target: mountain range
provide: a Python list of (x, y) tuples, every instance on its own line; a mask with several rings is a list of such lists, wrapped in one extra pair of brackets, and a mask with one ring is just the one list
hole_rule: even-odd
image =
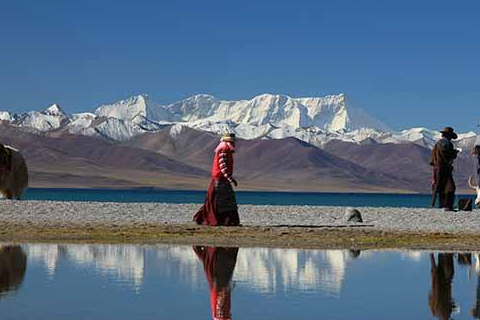
[[(185, 189), (203, 189), (207, 185), (213, 151), (218, 141), (218, 135), (227, 131), (236, 133), (240, 139), (236, 156), (236, 173), (243, 188), (256, 190), (428, 192), (431, 169), (427, 164), (431, 148), (441, 133), (425, 128), (414, 128), (396, 132), (361, 109), (352, 107), (344, 94), (307, 98), (292, 98), (285, 95), (262, 94), (249, 100), (225, 101), (203, 93), (168, 105), (162, 105), (151, 101), (147, 95), (140, 95), (114, 103), (101, 105), (92, 112), (68, 114), (56, 103), (42, 111), (32, 111), (22, 114), (13, 114), (7, 111), (0, 112), (0, 141), (21, 150), (27, 160), (31, 174), (31, 186), (78, 187), (133, 187), (148, 186)], [(466, 180), (475, 164), (468, 153), (478, 139), (474, 132), (459, 134), (456, 145), (463, 150), (457, 162), (457, 177), (460, 187), (466, 187)]]

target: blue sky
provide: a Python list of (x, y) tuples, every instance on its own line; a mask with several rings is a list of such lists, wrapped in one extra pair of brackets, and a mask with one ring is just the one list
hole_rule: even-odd
[(43, 108), (56, 101), (68, 112), (90, 111), (102, 103), (112, 102), (140, 93), (147, 93), (157, 102), (168, 103), (199, 93), (210, 93), (222, 99), (246, 99), (261, 93), (284, 93), (295, 97), (346, 93), (355, 106), (363, 108), (392, 127), (397, 129), (423, 125), (433, 129), (451, 125), (460, 131), (475, 130), (480, 114), (479, 94), (480, 86), (480, 1), (403, 0), (393, 1), (337, 0), (333, 1), (201, 0), (122, 1), (0, 0), (0, 110), (19, 112)]

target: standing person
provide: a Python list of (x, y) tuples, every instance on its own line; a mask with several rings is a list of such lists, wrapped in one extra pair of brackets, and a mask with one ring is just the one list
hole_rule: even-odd
[(229, 133), (221, 137), (220, 143), (215, 150), (212, 168), (212, 176), (205, 200), (204, 204), (196, 213), (192, 219), (199, 225), (222, 226), (236, 226), (240, 224), (235, 194), (231, 185), (238, 186), (237, 182), (233, 177), (233, 154), (235, 150), (235, 145), (236, 139), (235, 134)]
[(451, 140), (457, 139), (458, 137), (453, 128), (449, 127), (445, 127), (443, 131), (439, 131), (442, 133), (442, 138), (437, 142), (432, 150), (429, 163), (433, 168), (433, 173), (432, 190), (433, 194), (432, 201), (432, 206), (435, 206), (437, 193), (440, 197), (440, 207), (447, 211), (453, 211), (453, 207), (456, 187), (453, 178), (453, 162), (459, 151), (455, 149)]
[(477, 163), (476, 167), (477, 169), (477, 186), (480, 186), (480, 145), (476, 145), (473, 150), (472, 153), (472, 155), (476, 157)]

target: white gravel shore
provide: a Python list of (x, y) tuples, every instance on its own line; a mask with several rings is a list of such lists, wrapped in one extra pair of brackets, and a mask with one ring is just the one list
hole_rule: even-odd
[[(197, 204), (134, 203), (76, 202), (40, 201), (11, 201), (5, 200), (1, 202), (0, 221), (11, 222), (28, 222), (34, 224), (87, 224), (104, 223), (117, 225), (150, 223), (159, 224), (181, 224), (192, 223), (191, 219), (194, 213), (201, 205)], [(424, 208), (356, 207), (362, 214), (364, 225), (373, 225), (373, 229), (393, 231), (445, 232), (452, 233), (480, 233), (480, 209), (472, 212), (444, 212), (439, 209)], [(290, 225), (300, 226), (315, 226), (363, 225), (355, 223), (346, 222), (345, 207), (315, 206), (284, 206), (262, 205), (240, 205), (239, 210), (242, 225), (259, 226)]]

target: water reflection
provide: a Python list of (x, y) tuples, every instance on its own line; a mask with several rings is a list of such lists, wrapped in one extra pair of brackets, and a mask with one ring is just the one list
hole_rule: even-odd
[(455, 304), (452, 298), (452, 282), (454, 275), (453, 253), (438, 253), (438, 264), (435, 260), (434, 254), (430, 254), (431, 274), (431, 281), (432, 287), (429, 296), (429, 304), (432, 314), (440, 319), (445, 320), (449, 320), (455, 305)]
[(475, 263), (474, 265), (470, 259), (471, 270), (475, 271), (477, 277), (476, 296), (475, 302), (472, 306), (469, 311), (471, 316), (476, 319), (480, 319), (480, 259), (479, 254), (475, 254), (476, 260), (475, 258)]
[[(102, 274), (115, 276), (124, 283), (139, 289), (142, 285), (149, 265), (162, 265), (161, 272), (170, 277), (175, 276), (187, 282), (193, 287), (200, 285), (199, 279), (203, 278), (203, 271), (197, 262), (197, 258), (190, 247), (161, 245), (153, 246), (123, 245), (74, 245), (32, 244), (24, 247), (31, 262), (42, 264), (45, 268), (49, 277), (54, 277), (59, 263), (62, 259), (70, 262), (77, 266), (96, 270)], [(272, 294), (281, 290), (286, 292), (295, 290), (312, 291), (321, 291), (330, 296), (339, 296), (343, 284), (348, 263), (360, 256), (360, 250), (308, 250), (251, 248), (238, 254), (235, 275), (237, 283), (247, 286), (260, 293)], [(370, 253), (366, 252), (362, 257), (367, 258)], [(410, 259), (409, 252), (403, 255)]]
[(18, 290), (23, 281), (26, 272), (27, 260), (26, 256), (24, 252), (20, 246), (12, 246), (8, 245), (4, 246), (0, 245), (0, 299), (7, 294)]
[[(431, 289), (429, 293), (429, 305), (432, 315), (440, 319), (451, 319), (452, 313), (456, 312), (461, 313), (452, 296), (453, 279), (455, 274), (454, 259), (456, 254), (457, 266), (469, 267), (469, 279), (472, 274), (476, 274), (477, 281), (476, 294), (476, 299), (474, 305), (469, 308), (469, 315), (476, 319), (480, 319), (480, 259), (478, 253), (438, 253), (436, 260), (434, 253), (429, 253), (431, 272)], [(475, 261), (472, 260), (475, 255)]]
[(144, 248), (134, 245), (124, 245), (120, 246), (116, 245), (63, 245), (41, 244), (34, 244), (26, 246), (26, 248), (29, 260), (43, 264), (49, 276), (54, 278), (59, 262), (63, 259), (69, 261), (79, 267), (90, 268), (97, 270), (106, 275), (112, 275), (122, 280), (133, 284), (133, 286), (138, 287), (142, 284), (144, 273)]
[(474, 306), (471, 307), (470, 311), (470, 315), (477, 319), (480, 319), (480, 277), (478, 274), (477, 276), (477, 281), (476, 296), (476, 300)]
[(212, 315), (213, 319), (226, 320), (231, 319), (231, 298), (232, 284), (231, 282), (237, 260), (238, 248), (210, 247), (194, 246), (193, 249), (199, 260), (202, 262), (206, 278), (208, 282), (210, 290), (210, 299)]
[(349, 253), (349, 257), (353, 259), (358, 258), (360, 256), (361, 252), (360, 250), (356, 249), (351, 249), (347, 252)]
[[(0, 299), (1, 313), (14, 314), (13, 309), (24, 304), (37, 303), (37, 309), (59, 299), (66, 299), (62, 302), (87, 300), (83, 306), (104, 311), (104, 305), (96, 306), (97, 300), (109, 299), (109, 303), (115, 306), (96, 318), (106, 318), (131, 319), (138, 310), (146, 316), (142, 319), (154, 319), (158, 312), (165, 312), (163, 319), (173, 319), (174, 307), (178, 300), (185, 304), (186, 313), (183, 319), (198, 319), (198, 312), (204, 318), (211, 313), (215, 319), (229, 319), (233, 310), (235, 318), (264, 319), (259, 315), (247, 311), (253, 307), (272, 312), (272, 318), (312, 318), (322, 312), (330, 319), (347, 319), (354, 316), (359, 319), (388, 317), (392, 319), (465, 319), (480, 318), (480, 260), (477, 253), (431, 253), (423, 251), (388, 252), (349, 250), (313, 250), (217, 247), (156, 245), (152, 246), (124, 245), (76, 245), (34, 244), (22, 246), (0, 246), (0, 298), (8, 292), (18, 292), (10, 299)], [(81, 314), (80, 305), (73, 302), (69, 307)], [(26, 313), (8, 319), (26, 319), (30, 314)], [(45, 297), (37, 293), (49, 291)], [(127, 315), (127, 306), (134, 311)], [(371, 305), (381, 306), (372, 311)], [(75, 293), (70, 289), (75, 284)]]

